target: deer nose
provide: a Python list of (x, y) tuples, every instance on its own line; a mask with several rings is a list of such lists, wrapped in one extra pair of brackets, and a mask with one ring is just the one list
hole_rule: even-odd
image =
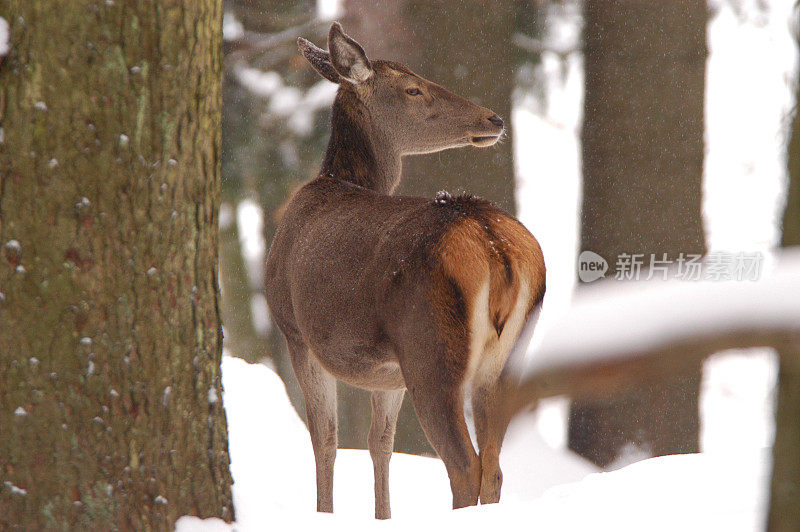
[(499, 116), (495, 114), (487, 119), (493, 124), (497, 126), (502, 128), (504, 126), (504, 122), (503, 121)]

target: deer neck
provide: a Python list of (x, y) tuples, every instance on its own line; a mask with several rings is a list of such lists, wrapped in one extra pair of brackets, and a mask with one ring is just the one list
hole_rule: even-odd
[(323, 163), (321, 175), (345, 181), (385, 194), (392, 194), (399, 183), (402, 169), (400, 150), (395, 149), (388, 138), (370, 124), (368, 110), (351, 94), (346, 91), (340, 91), (332, 110), (331, 123), (331, 135)]

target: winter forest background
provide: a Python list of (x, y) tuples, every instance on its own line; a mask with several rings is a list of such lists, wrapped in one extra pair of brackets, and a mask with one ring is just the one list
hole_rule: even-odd
[[(33, 92), (21, 83), (0, 90), (0, 332), (0, 525), (126, 523), (134, 528), (170, 526), (182, 514), (231, 520), (230, 499), (208, 485), (227, 486), (226, 413), (235, 511), (239, 530), (307, 524), (345, 530), (371, 529), (372, 481), (368, 452), (344, 451), (337, 456), (334, 517), (314, 514), (314, 471), (300, 394), (280, 331), (272, 325), (263, 292), (265, 257), (286, 197), (318, 171), (329, 135), (329, 110), (337, 87), (319, 77), (296, 50), (298, 35), (324, 47), (330, 20), (339, 20), (371, 57), (398, 60), (419, 74), (496, 111), (508, 124), (508, 140), (486, 150), (462, 149), (404, 159), (402, 194), (433, 196), (438, 190), (465, 191), (493, 200), (520, 218), (542, 244), (549, 275), (544, 310), (530, 353), (574, 310), (573, 294), (594, 293), (578, 279), (578, 254), (589, 249), (609, 260), (604, 288), (615, 283), (620, 253), (664, 254), (674, 267), (681, 253), (731, 258), (740, 252), (764, 257), (759, 275), (768, 276), (779, 248), (800, 245), (799, 136), (795, 118), (798, 77), (797, 12), (793, 0), (677, 0), (673, 2), (534, 1), (298, 0), (223, 0), (222, 7), (145, 10), (114, 15), (123, 42), (137, 42), (148, 53), (180, 58), (182, 42), (203, 42), (203, 31), (186, 31), (191, 16), (222, 22), (221, 57), (212, 56), (202, 68), (222, 73), (220, 139), (202, 137), (203, 123), (157, 121), (158, 113), (193, 113), (186, 102), (215, 106), (196, 65), (183, 71), (140, 61), (121, 45), (119, 76), (141, 95), (112, 101), (113, 81), (88, 76), (94, 96), (71, 93), (60, 110), (54, 86)], [(504, 498), (500, 506), (450, 512), (448, 480), (405, 399), (394, 450), (392, 465), (393, 522), (379, 525), (454, 524), (473, 529), (523, 522), (546, 529), (757, 530), (767, 521), (778, 378), (800, 390), (797, 368), (781, 367), (774, 348), (710, 352), (665, 377), (606, 397), (546, 398), (514, 420), (503, 450)], [(85, 191), (78, 178), (63, 187), (72, 227), (41, 230), (31, 219), (58, 221), (60, 212), (20, 185), (19, 175), (40, 175), (39, 185), (59, 175), (90, 175), (98, 161), (124, 177), (97, 176)], [(370, 395), (339, 383), (339, 447), (366, 449)], [(117, 38), (91, 25), (116, 5), (89, 2), (60, 36), (86, 31), (87, 58)], [(30, 281), (45, 240), (59, 247), (53, 263), (70, 265), (73, 290)], [(46, 41), (44, 16), (21, 22), (14, 2), (0, 16), (10, 21), (11, 47)], [(213, 196), (213, 182), (184, 184), (170, 172), (199, 159), (197, 173), (212, 176), (214, 156), (221, 165), (219, 212), (196, 198)], [(26, 77), (40, 56), (9, 53), (0, 43), (0, 81)], [(12, 464), (25, 462), (52, 471), (44, 507), (36, 497), (38, 473), (22, 473)], [(114, 294), (98, 312), (101, 290), (80, 279), (102, 266)], [(209, 261), (218, 242), (219, 315), (215, 314), (213, 265), (182, 258), (203, 251)], [(100, 257), (105, 241), (89, 234), (98, 227), (112, 228), (119, 260)], [(85, 160), (62, 154), (93, 143), (114, 146), (108, 154)], [(118, 108), (118, 114), (102, 124), (71, 108)], [(36, 305), (67, 290), (75, 300), (49, 314)], [(182, 519), (179, 529), (228, 529), (221, 520)], [(39, 134), (58, 121), (72, 123), (74, 140)], [(130, 266), (132, 291), (166, 290), (129, 302), (125, 277), (110, 279)], [(169, 157), (158, 139), (177, 137), (177, 154), (196, 142), (193, 155)], [(174, 53), (157, 28), (165, 20), (179, 28)], [(161, 243), (152, 225), (168, 220), (182, 224)], [(70, 76), (55, 58), (40, 68), (46, 77)], [(67, 316), (75, 330), (43, 347)], [(15, 39), (15, 30), (39, 23), (38, 38)], [(129, 201), (131, 218), (99, 215)], [(192, 424), (194, 403), (203, 404), (203, 431)], [(788, 440), (790, 449), (800, 446), (796, 422)], [(192, 302), (192, 312), (169, 311), (183, 300)], [(72, 436), (41, 436), (51, 425)], [(799, 282), (784, 300), (800, 302)], [(222, 340), (222, 375), (213, 356)], [(688, 309), (678, 301), (668, 311), (678, 315)], [(797, 452), (789, 476), (800, 478)], [(52, 388), (56, 406), (44, 408)], [(185, 240), (178, 254), (168, 243)], [(68, 355), (41, 356), (61, 349)]]

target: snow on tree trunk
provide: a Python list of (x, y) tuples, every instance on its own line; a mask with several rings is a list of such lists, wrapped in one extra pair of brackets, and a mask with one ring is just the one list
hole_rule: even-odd
[(47, 529), (169, 529), (181, 514), (233, 519), (226, 424), (220, 379), (221, 334), (217, 280), (217, 222), (219, 194), (221, 4), (218, 0), (117, 2), (9, 0), (0, 4), (0, 15), (11, 23), (11, 49), (0, 68), (0, 381), (0, 528)]
[[(583, 140), (584, 196), (583, 200), (581, 249), (601, 254), (609, 263), (609, 277), (614, 277), (619, 254), (643, 253), (647, 265), (651, 254), (674, 261), (682, 254), (702, 254), (705, 250), (701, 210), (703, 161), (704, 106), (707, 6), (703, 0), (663, 2), (618, 1), (612, 6), (606, 2), (590, 0), (585, 3), (585, 93)], [(576, 401), (570, 411), (569, 447), (601, 466), (608, 466), (632, 443), (641, 454), (660, 455), (699, 450), (699, 421), (698, 402), (700, 374), (699, 364), (654, 386), (640, 387), (608, 401)]]

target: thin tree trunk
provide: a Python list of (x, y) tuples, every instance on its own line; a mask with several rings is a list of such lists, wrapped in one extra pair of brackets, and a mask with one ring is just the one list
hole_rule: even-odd
[[(704, 143), (704, 96), (707, 8), (704, 0), (678, 0), (667, 2), (586, 0), (585, 5), (585, 101), (583, 135), (584, 195), (583, 199), (581, 249), (598, 253), (609, 262), (611, 278), (616, 274), (617, 256), (641, 252), (647, 265), (651, 254), (674, 261), (682, 254), (702, 254), (705, 250), (701, 208)], [(569, 447), (603, 467), (612, 463), (629, 443), (653, 456), (699, 450), (699, 420), (698, 403), (700, 375), (699, 365), (654, 387), (640, 388), (609, 401), (574, 402), (570, 412)]]
[(221, 6), (217, 0), (115, 2), (10, 0), (0, 4), (0, 15), (11, 23), (12, 49), (0, 69), (0, 309), (0, 528), (42, 529), (170, 529), (181, 514), (233, 519), (226, 424), (220, 379), (221, 334), (217, 280), (217, 217), (219, 204), (220, 56)]
[[(800, 460), (800, 338), (795, 349), (781, 353), (778, 383), (775, 442), (773, 448), (773, 465), (768, 526), (770, 532), (788, 532), (800, 529)], [(789, 139), (788, 152), (788, 164), (789, 184), (783, 220), (782, 247), (800, 246), (800, 118), (796, 107)], [(800, 84), (796, 92), (795, 105), (800, 101)]]

